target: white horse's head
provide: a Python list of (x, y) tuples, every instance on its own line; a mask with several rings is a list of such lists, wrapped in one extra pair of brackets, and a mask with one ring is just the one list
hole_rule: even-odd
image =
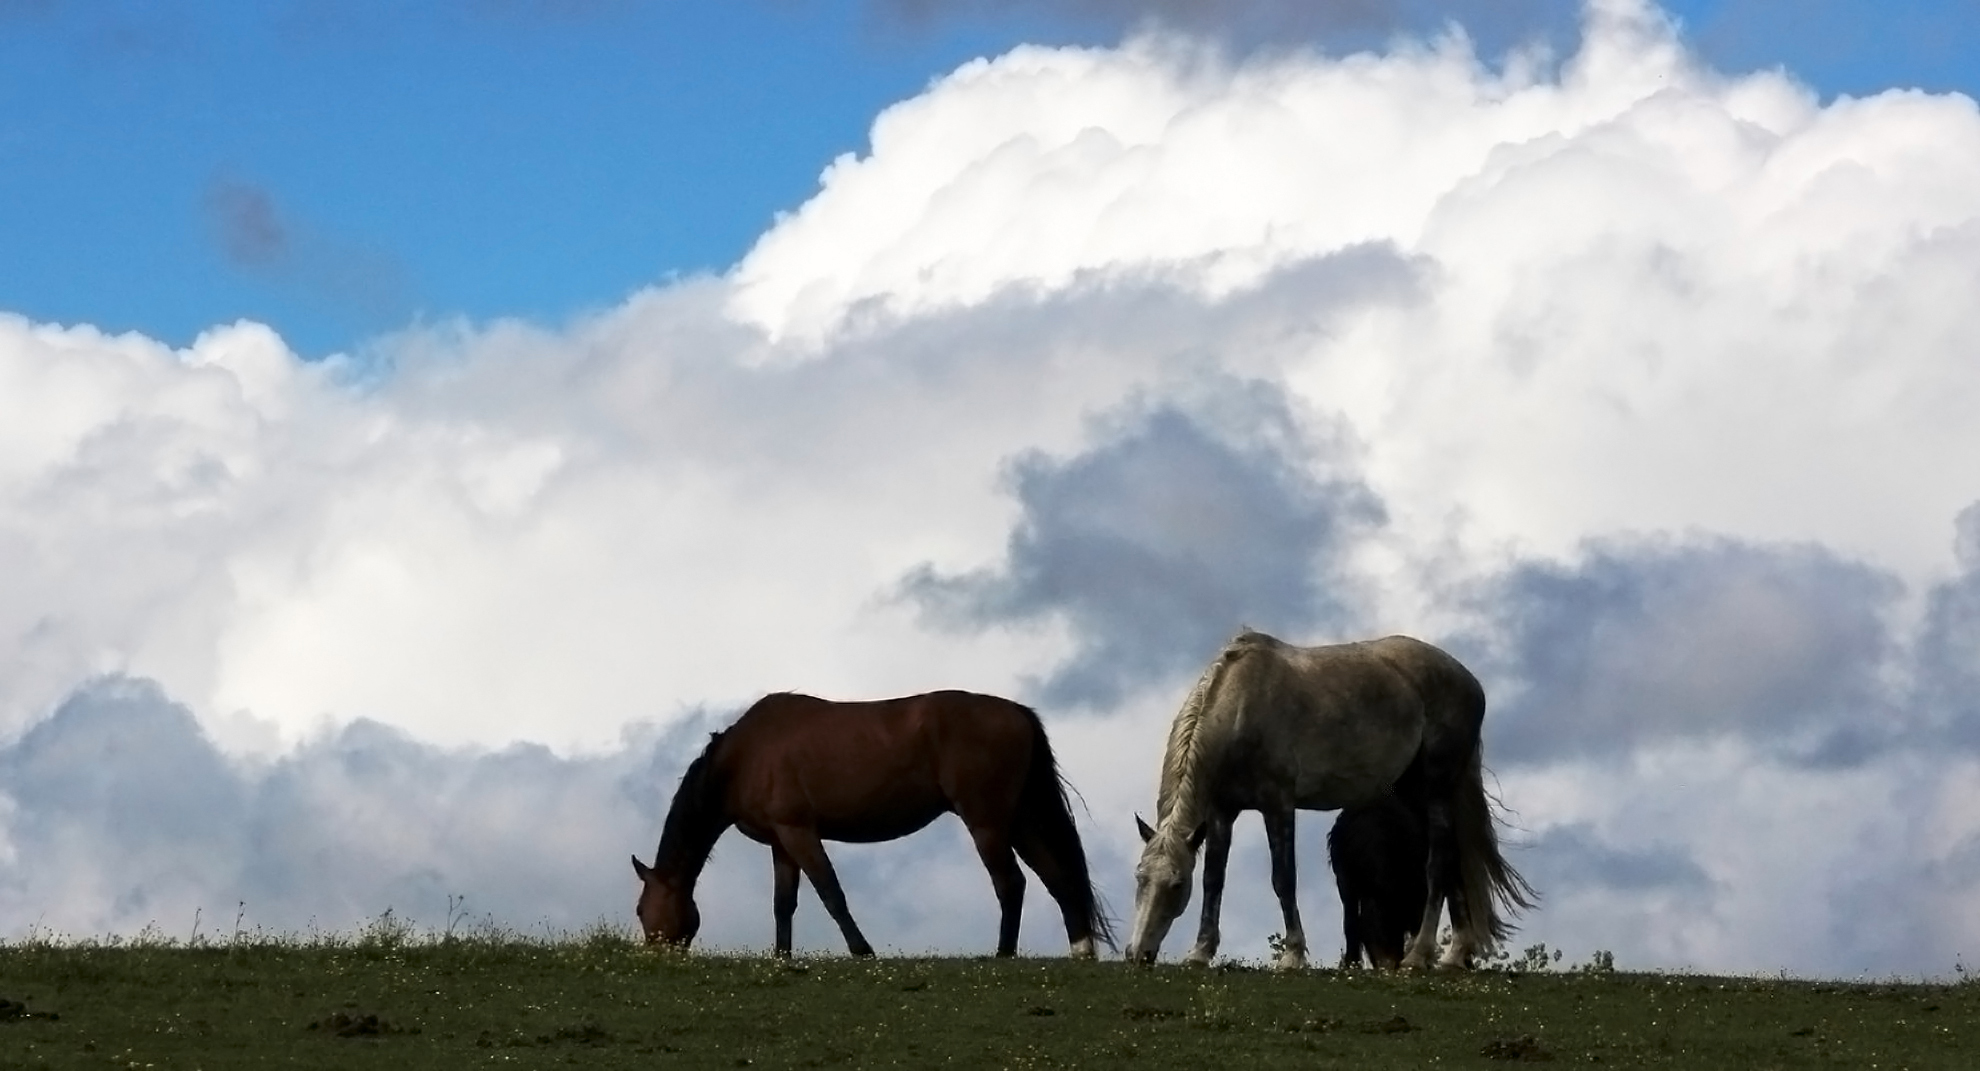
[(1205, 824), (1186, 836), (1167, 827), (1159, 834), (1137, 816), (1135, 822), (1145, 845), (1136, 868), (1136, 895), (1132, 926), (1125, 956), (1132, 962), (1152, 964), (1170, 928), (1189, 903), (1198, 851), (1208, 830)]

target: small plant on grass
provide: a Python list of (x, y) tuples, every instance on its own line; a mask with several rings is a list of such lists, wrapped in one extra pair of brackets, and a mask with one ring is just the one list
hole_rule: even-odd
[(393, 909), (388, 907), (379, 917), (365, 924), (359, 932), (357, 943), (359, 949), (370, 952), (387, 953), (401, 950), (414, 938), (415, 930), (411, 922), (395, 915)]
[(1613, 952), (1606, 950), (1598, 950), (1592, 953), (1589, 962), (1575, 966), (1570, 969), (1573, 973), (1592, 974), (1605, 974), (1614, 973), (1615, 969)]
[(634, 947), (633, 935), (627, 927), (599, 918), (577, 934), (577, 943), (590, 952), (618, 952)]
[(1476, 965), (1481, 970), (1509, 973), (1542, 973), (1551, 971), (1562, 958), (1564, 953), (1557, 949), (1550, 950), (1543, 942), (1529, 947), (1516, 958), (1503, 948), (1496, 949), (1491, 953), (1480, 958)]

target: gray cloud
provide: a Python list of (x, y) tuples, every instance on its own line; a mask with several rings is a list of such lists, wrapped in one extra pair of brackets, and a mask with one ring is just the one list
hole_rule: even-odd
[(1964, 509), (1955, 521), (1955, 554), (1961, 570), (1958, 576), (1931, 589), (1915, 653), (1915, 676), (1918, 706), (1950, 740), (1967, 749), (1980, 748), (1980, 502)]
[(173, 930), (191, 925), (197, 910), (211, 923), (244, 902), (250, 923), (284, 929), (348, 927), (388, 909), (440, 925), (450, 896), (466, 896), (471, 908), (523, 926), (541, 921), (569, 929), (624, 914), (623, 855), (653, 834), (667, 787), (653, 778), (664, 750), (687, 742), (648, 734), (611, 755), (566, 759), (526, 744), (491, 753), (436, 749), (376, 722), (358, 721), (264, 766), (229, 759), (215, 748), (190, 713), (149, 681), (117, 677), (91, 682), (0, 754), (0, 845), (12, 858), (0, 882), (0, 916), (85, 933), (131, 930), (152, 921)]
[(1021, 622), (1061, 613), (1071, 622), (1078, 647), (1041, 685), (1045, 701), (1107, 707), (1135, 686), (1186, 670), (1209, 655), (1241, 622), (1301, 634), (1351, 621), (1342, 556), (1384, 516), (1377, 497), (1353, 474), (1327, 475), (1334, 446), (1314, 440), (1280, 390), (1265, 382), (1220, 383), (1200, 413), (1167, 403), (1131, 408), (1099, 446), (1069, 459), (1025, 454), (1012, 467), (1008, 481), (1023, 510), (1001, 568), (948, 577), (925, 567), (907, 578), (904, 593), (947, 622), (974, 625)]
[(271, 194), (261, 186), (230, 179), (218, 179), (210, 185), (205, 195), (204, 206), (222, 252), (237, 266), (254, 269), (263, 269), (282, 264), (290, 254), (291, 239), (289, 226), (282, 219)]
[[(626, 855), (650, 855), (680, 771), (733, 711), (686, 711), (663, 732), (640, 728), (607, 752), (568, 758), (522, 743), (496, 751), (438, 748), (378, 722), (355, 721), (270, 763), (232, 759), (215, 748), (191, 714), (148, 680), (113, 676), (86, 685), (0, 754), (0, 923), (10, 937), (32, 927), (80, 938), (156, 926), (171, 937), (226, 937), (240, 912), (244, 929), (349, 931), (388, 910), (422, 929), (485, 921), (538, 934), (576, 931), (600, 921), (629, 927), (635, 886)], [(946, 822), (912, 839), (885, 846), (833, 846), (854, 910), (883, 949), (990, 948), (996, 919), (995, 897), (958, 823)], [(768, 853), (732, 832), (719, 847), (699, 891), (707, 918), (703, 942), (714, 947), (761, 948), (771, 939)], [(799, 947), (840, 951), (840, 936), (808, 893), (799, 913)], [(1064, 936), (1041, 893), (1032, 896), (1025, 947), (1056, 951)]]
[(1585, 823), (1570, 823), (1549, 829), (1524, 848), (1516, 862), (1524, 866), (1527, 859), (1534, 860), (1527, 876), (1541, 888), (1593, 888), (1635, 894), (1658, 890), (1708, 891), (1712, 881), (1683, 845), (1660, 840), (1645, 844), (1616, 844)]
[(1901, 591), (1897, 581), (1874, 569), (1814, 546), (1766, 546), (1715, 540), (1598, 543), (1577, 564), (1527, 563), (1485, 587), (1493, 670), (1502, 678), (1493, 724), (1495, 756), (1516, 762), (1538, 762), (1578, 755), (1621, 754), (1645, 744), (1677, 738), (1740, 736), (1775, 754), (1816, 765), (1851, 765), (1877, 752), (1900, 730), (1880, 676), (1895, 648), (1883, 616)]
[(1578, 0), (1243, 0), (900, 0), (873, 0), (875, 11), (882, 17), (914, 28), (949, 17), (979, 18), (1038, 13), (1124, 31), (1156, 26), (1229, 37), (1244, 42), (1284, 42), (1288, 39), (1317, 41), (1335, 47), (1372, 47), (1396, 32), (1434, 32), (1456, 21), (1489, 49), (1504, 47), (1531, 35), (1565, 39), (1573, 29)]
[(282, 208), (271, 190), (248, 181), (222, 176), (210, 182), (201, 204), (216, 245), (228, 264), (249, 274), (289, 287), (320, 303), (376, 326), (403, 323), (414, 307), (412, 289), (400, 260), (386, 251), (361, 243), (328, 237), (301, 224)]

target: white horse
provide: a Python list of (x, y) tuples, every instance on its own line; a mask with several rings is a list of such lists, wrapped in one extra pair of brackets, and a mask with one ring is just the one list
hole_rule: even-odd
[(1220, 939), (1218, 920), (1233, 821), (1242, 810), (1258, 810), (1263, 815), (1272, 863), (1272, 883), (1284, 913), (1284, 943), (1278, 967), (1304, 967), (1308, 948), (1295, 899), (1294, 825), (1296, 809), (1333, 810), (1369, 801), (1392, 789), (1421, 820), (1426, 834), (1428, 899), (1403, 965), (1427, 968), (1435, 955), (1442, 907), (1448, 900), (1453, 938), (1439, 965), (1460, 968), (1510, 934), (1508, 916), (1532, 905), (1536, 894), (1499, 852), (1492, 805), (1483, 788), (1479, 738), (1486, 702), (1480, 683), (1460, 662), (1434, 646), (1404, 636), (1304, 649), (1246, 629), (1227, 645), (1198, 681), (1173, 722), (1164, 758), (1154, 830), (1136, 816), (1144, 846), (1136, 871), (1136, 900), (1127, 957), (1152, 963), (1166, 934), (1187, 905), (1198, 851), (1206, 847), (1202, 917), (1197, 941), (1185, 961), (1202, 965), (1214, 958)]

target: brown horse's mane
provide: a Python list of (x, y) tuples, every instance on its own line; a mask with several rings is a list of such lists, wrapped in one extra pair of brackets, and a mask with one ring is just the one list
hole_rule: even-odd
[(703, 750), (686, 768), (668, 811), (656, 853), (655, 869), (664, 873), (696, 875), (713, 849), (714, 844), (730, 822), (721, 805), (722, 783), (714, 768), (713, 755), (725, 734), (715, 731)]

